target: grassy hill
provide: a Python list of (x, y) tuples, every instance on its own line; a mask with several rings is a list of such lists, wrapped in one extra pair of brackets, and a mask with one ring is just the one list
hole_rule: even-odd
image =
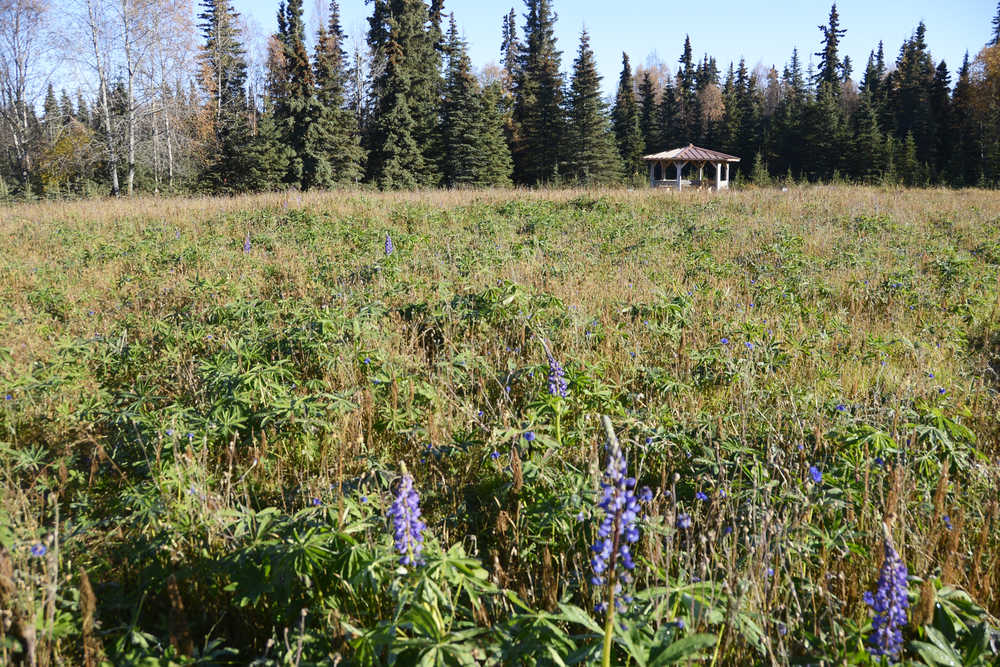
[[(812, 187), (722, 194), (622, 191), (285, 194), (228, 199), (161, 199), (37, 204), (0, 210), (0, 614), (0, 663), (20, 659), (30, 643), (42, 663), (172, 664), (553, 664), (600, 660), (606, 591), (590, 582), (607, 454), (600, 415), (609, 416), (633, 477), (652, 494), (641, 506), (631, 583), (624, 585), (611, 662), (657, 665), (685, 659), (723, 664), (865, 661), (872, 614), (863, 597), (878, 586), (886, 524), (911, 579), (903, 656), (929, 661), (950, 651), (997, 661), (1000, 606), (1000, 400), (1000, 194), (995, 192)], [(422, 566), (400, 566), (387, 515), (405, 469), (413, 477), (426, 525)], [(565, 370), (566, 397), (549, 391), (553, 362)]]

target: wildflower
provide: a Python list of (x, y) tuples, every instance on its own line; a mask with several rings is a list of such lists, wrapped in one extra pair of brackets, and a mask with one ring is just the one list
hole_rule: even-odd
[(721, 340), (721, 344), (723, 345), (727, 345), (729, 344), (729, 340), (727, 337), (723, 337)]
[(36, 557), (40, 557), (44, 556), (47, 552), (46, 546), (40, 543), (36, 543), (31, 547), (30, 552), (32, 556)]
[(878, 457), (875, 457), (874, 462), (877, 466), (881, 466), (880, 467), (885, 465), (885, 460), (881, 457), (877, 456)]
[(897, 656), (902, 646), (902, 628), (907, 624), (908, 592), (908, 570), (894, 548), (888, 527), (883, 526), (885, 535), (884, 558), (875, 592), (865, 592), (864, 602), (873, 610), (872, 633), (869, 638), (869, 653), (873, 656), (885, 656), (891, 659)]
[(535, 440), (536, 436), (534, 432), (532, 431), (526, 431), (523, 436), (526, 441), (531, 442)]
[(949, 516), (945, 515), (944, 517), (943, 515), (943, 523), (944, 523), (947, 530), (951, 531), (953, 527)]
[(5, 396), (5, 400), (8, 401), (13, 400), (13, 396), (9, 393), (8, 392)]
[(708, 497), (704, 492), (700, 491), (699, 491), (695, 494), (695, 498), (700, 501), (708, 501)]
[(548, 359), (549, 366), (548, 389), (550, 395), (565, 398), (567, 397), (567, 382), (564, 376), (564, 370), (555, 357), (549, 354)]
[(942, 387), (943, 388), (939, 388), (938, 392), (940, 395), (944, 395), (946, 393), (946, 389)]
[[(591, 584), (602, 587), (610, 576), (616, 598), (621, 589), (621, 583), (627, 584), (631, 582), (631, 572), (634, 568), (630, 545), (638, 541), (640, 535), (637, 521), (640, 510), (640, 502), (648, 502), (652, 497), (651, 491), (645, 486), (637, 495), (635, 491), (636, 479), (626, 476), (627, 467), (625, 457), (618, 445), (609, 448), (608, 462), (601, 481), (601, 499), (597, 505), (604, 513), (597, 532), (598, 538), (591, 548), (593, 554), (591, 561), (593, 573)], [(598, 611), (603, 610), (605, 605), (600, 603)]]
[(677, 521), (677, 527), (681, 529), (686, 530), (690, 528), (692, 524), (690, 515), (686, 513), (683, 513), (678, 516)]
[(243, 252), (246, 254), (250, 253), (251, 249), (251, 243), (250, 236), (249, 232), (247, 232), (244, 239), (243, 244)]
[(500, 458), (500, 456), (499, 452), (494, 450), (490, 455), (491, 459), (496, 460)]
[(809, 474), (813, 482), (817, 484), (821, 483), (823, 478), (822, 473), (818, 467), (812, 464), (809, 469)]
[(836, 406), (836, 410), (840, 412), (844, 412), (846, 410), (846, 406), (843, 404), (839, 404)]
[(173, 436), (174, 434), (174, 430), (169, 428), (166, 431), (166, 435), (169, 436)]
[(366, 504), (368, 501), (368, 500), (367, 496), (364, 496), (364, 495), (360, 497), (360, 501), (362, 504)]
[(774, 574), (774, 570), (772, 567), (768, 567), (766, 571), (766, 575), (769, 577), (773, 576)]
[(385, 255), (387, 256), (391, 255), (394, 250), (394, 245), (390, 236), (387, 232), (386, 234), (384, 247)]
[(311, 501), (312, 506), (318, 506), (321, 504), (321, 500), (317, 497), (313, 497)]
[(413, 478), (404, 472), (395, 498), (388, 512), (388, 517), (392, 520), (393, 526), (394, 548), (402, 555), (398, 562), (405, 566), (415, 566), (424, 563), (420, 555), (423, 547), (423, 532), (426, 527), (425, 523), (421, 520), (421, 512), (419, 506), (419, 496), (413, 485)]
[(748, 342), (745, 343), (746, 348), (750, 351), (751, 351), (754, 349), (754, 345), (753, 343), (748, 341)]

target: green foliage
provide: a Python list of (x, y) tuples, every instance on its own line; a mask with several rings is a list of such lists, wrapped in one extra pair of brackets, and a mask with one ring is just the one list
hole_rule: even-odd
[[(721, 198), (648, 192), (405, 195), (297, 193), (240, 199), (165, 200), (155, 207), (25, 206), (1, 223), (10, 248), (0, 258), (0, 580), (0, 605), (12, 620), (0, 642), (0, 663), (20, 660), (23, 619), (34, 619), (40, 661), (85, 664), (84, 645), (98, 645), (110, 664), (594, 664), (605, 634), (589, 560), (599, 521), (599, 473), (605, 462), (597, 416), (610, 414), (637, 483), (655, 492), (640, 521), (630, 602), (613, 628), (611, 664), (756, 664), (778, 654), (803, 663), (872, 664), (864, 649), (871, 618), (861, 596), (874, 588), (882, 553), (882, 521), (888, 521), (913, 579), (903, 660), (933, 664), (995, 664), (1000, 553), (996, 527), (996, 305), (1000, 236), (993, 193), (797, 186), (802, 196), (752, 188)], [(386, 516), (404, 463), (415, 479), (427, 525), (423, 567), (400, 567)], [(564, 365), (568, 396), (549, 393), (547, 350)]]

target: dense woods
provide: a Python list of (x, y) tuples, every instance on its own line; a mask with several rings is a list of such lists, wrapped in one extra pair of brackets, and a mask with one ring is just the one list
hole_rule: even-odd
[(616, 93), (605, 100), (586, 31), (565, 71), (550, 0), (527, 0), (520, 26), (515, 8), (503, 17), (500, 62), (476, 73), (454, 16), (446, 14), (443, 0), (372, 0), (365, 43), (347, 50), (337, 0), (330, 2), (317, 35), (307, 35), (301, 0), (281, 1), (261, 65), (256, 67), (245, 24), (230, 0), (202, 0), (195, 9), (188, 0), (7, 0), (0, 5), (0, 197), (17, 198), (165, 192), (243, 192), (290, 188), (311, 189), (366, 182), (385, 189), (640, 182), (646, 177), (640, 156), (691, 142), (742, 156), (740, 177), (764, 184), (773, 179), (993, 187), (1000, 183), (1000, 5), (990, 24), (984, 15), (985, 45), (973, 47), (959, 66), (935, 60), (926, 44), (927, 26), (918, 24), (893, 58), (883, 43), (876, 44), (860, 70), (838, 48), (846, 30), (834, 5), (817, 35), (816, 68), (803, 66), (804, 56), (793, 48), (784, 67), (750, 69), (745, 61), (721, 66), (709, 53), (697, 59), (691, 37), (685, 39), (676, 64), (633, 68), (625, 53)]

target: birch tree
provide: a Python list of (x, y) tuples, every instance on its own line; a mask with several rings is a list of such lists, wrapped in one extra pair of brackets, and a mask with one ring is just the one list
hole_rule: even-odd
[(50, 45), (47, 22), (49, 7), (47, 0), (0, 0), (0, 122), (7, 133), (13, 150), (14, 167), (24, 191), (30, 194), (30, 181), (32, 173), (32, 154), (31, 143), (33, 110), (38, 98), (46, 89), (47, 80), (43, 60)]

